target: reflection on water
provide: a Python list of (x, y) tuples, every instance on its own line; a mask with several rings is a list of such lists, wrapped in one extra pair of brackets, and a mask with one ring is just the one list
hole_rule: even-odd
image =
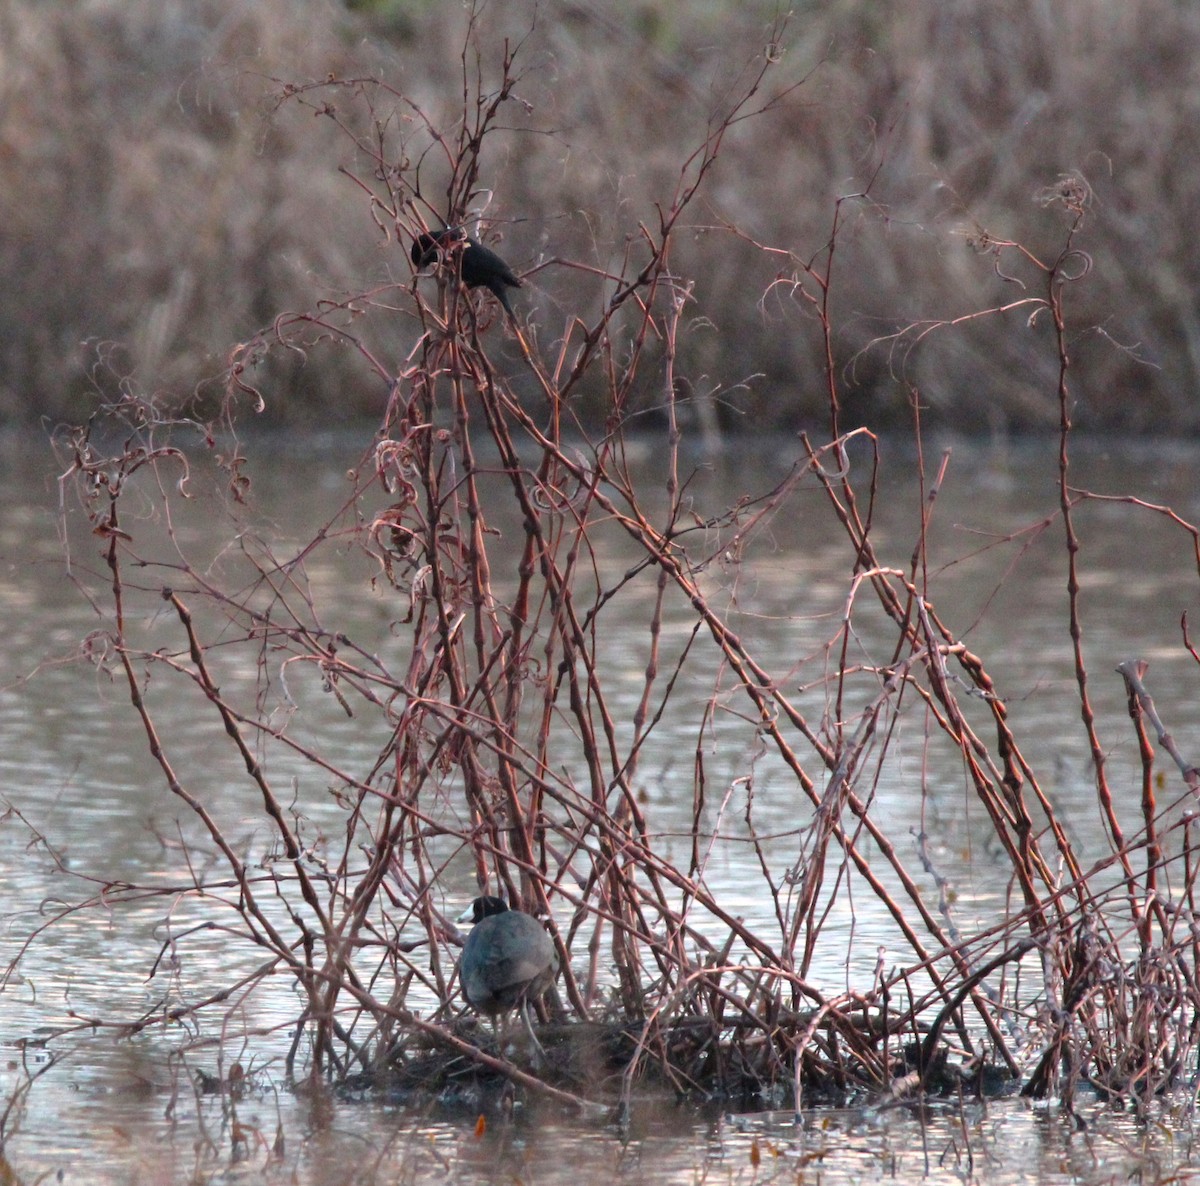
[(654, 1097), (636, 1101), (630, 1126), (571, 1116), (527, 1103), (486, 1117), (397, 1109), (370, 1099), (350, 1101), (266, 1091), (233, 1103), (196, 1095), (186, 1083), (171, 1083), (162, 1068), (127, 1055), (127, 1067), (106, 1066), (103, 1076), (62, 1073), (57, 1083), (44, 1084), (10, 1153), (14, 1163), (90, 1184), (259, 1180), (293, 1182), (308, 1186), (351, 1183), (542, 1182), (592, 1186), (634, 1186), (641, 1183), (753, 1182), (789, 1184), (814, 1180), (836, 1186), (875, 1181), (950, 1184), (975, 1181), (1011, 1186), (1186, 1180), (1195, 1153), (1187, 1116), (1167, 1117), (1163, 1128), (1151, 1133), (1118, 1108), (1090, 1105), (1072, 1120), (1051, 1107), (1019, 1100), (815, 1109), (805, 1114), (710, 1115)]
[[(325, 1100), (274, 1092), (297, 1005), (282, 977), (233, 1002), (224, 1034), (192, 1033), (187, 1016), (115, 1043), (88, 1022), (181, 1010), (226, 987), (262, 959), (215, 928), (173, 941), (212, 917), (185, 900), (190, 860), (212, 857), (205, 839), (166, 794), (129, 707), (127, 690), (79, 654), (82, 641), (102, 624), (73, 579), (100, 568), (98, 542), (75, 530), (65, 568), (49, 449), (6, 441), (0, 471), (0, 611), (9, 647), (0, 693), (0, 788), (15, 810), (0, 826), (0, 904), (6, 961), (36, 935), (0, 1000), (0, 1034), (11, 1059), (0, 1084), (6, 1098), (22, 1077), (14, 1041), (77, 1025), (81, 1038), (55, 1045), (64, 1058), (34, 1087), (9, 1159), (29, 1179), (62, 1169), (95, 1181), (169, 1181), (231, 1165), (268, 1166), (282, 1125), (281, 1177), (305, 1182), (374, 1181), (752, 1180), (956, 1179), (975, 1172), (994, 1182), (1083, 1180), (1137, 1162), (1148, 1139), (1118, 1112), (1098, 1110), (1079, 1133), (1050, 1111), (1015, 1101), (944, 1113), (899, 1107), (806, 1112), (801, 1127), (775, 1117), (709, 1118), (639, 1100), (629, 1132), (522, 1109), (475, 1134), (474, 1117), (414, 1116), (374, 1101)], [(1010, 709), (1010, 720), (1076, 843), (1089, 860), (1106, 854), (1074, 688), (1052, 450), (1034, 445), (999, 451), (958, 443), (929, 522), (929, 572), (939, 614), (986, 663)], [(1184, 753), (1200, 760), (1192, 661), (1180, 644), (1179, 616), (1197, 604), (1197, 573), (1187, 537), (1166, 519), (1117, 502), (1081, 508), (1084, 624), (1096, 707), (1122, 819), (1137, 829), (1138, 760), (1115, 664), (1131, 655), (1149, 658), (1155, 702)], [(705, 879), (722, 901), (775, 943), (780, 932), (745, 822), (748, 809), (765, 855), (780, 869), (797, 860), (798, 831), (812, 814), (786, 767), (721, 718), (739, 705), (718, 667), (701, 667), (642, 752), (639, 774), (648, 822), (681, 864), (691, 852), (694, 762), (699, 744), (707, 770)], [(709, 596), (759, 649), (794, 658), (796, 700), (817, 719), (826, 708), (825, 646), (849, 611), (858, 663), (880, 662), (871, 621), (856, 619), (841, 539), (815, 484), (741, 554), (718, 557), (704, 576)], [(935, 902), (938, 889), (916, 854), (921, 831), (961, 928), (994, 918), (1007, 900), (1007, 865), (957, 763), (942, 763), (923, 734), (899, 733), (874, 796), (873, 815), (896, 840), (912, 839), (907, 862)], [(350, 437), (255, 447), (254, 526), (281, 558), (341, 505), (364, 439)], [(175, 765), (230, 825), (246, 861), (268, 864), (272, 845), (235, 755), (213, 741), (214, 720), (196, 714), (190, 694), (157, 706)], [(1173, 445), (1142, 453), (1081, 447), (1072, 480), (1100, 493), (1132, 494), (1200, 519), (1195, 452)], [(829, 992), (870, 982), (877, 960), (902, 951), (891, 920), (871, 895), (851, 886), (833, 898), (814, 979)], [(396, 607), (351, 549), (326, 554), (306, 571), (314, 600), (338, 605), (339, 625), (380, 655), (397, 650)], [(781, 478), (797, 450), (790, 440), (754, 451), (744, 445), (699, 470), (688, 486), (698, 520)], [(381, 738), (337, 709), (315, 684), (297, 676), (287, 687), (307, 738), (341, 768), (362, 769), (379, 753)], [(922, 507), (904, 445), (886, 445), (873, 535), (885, 563), (907, 570)], [(627, 588), (629, 634), (606, 637), (603, 657), (615, 716), (624, 729), (642, 690), (647, 650), (643, 624), (655, 590), (651, 580)], [(203, 496), (174, 523), (178, 538), (228, 580), (242, 561), (220, 551), (230, 525)], [(337, 827), (339, 805), (304, 764), (279, 754), (275, 772), (317, 826)], [(255, 1088), (238, 1106), (196, 1093), (192, 1068), (216, 1074), (219, 1058), (256, 1071)], [(105, 882), (133, 876), (152, 891), (132, 904), (65, 914), (39, 939), (37, 929)], [(691, 620), (681, 613), (663, 623), (666, 658), (687, 644)], [(621, 572), (634, 556), (605, 536), (597, 564)], [(1150, 1142), (1164, 1169), (1184, 1163), (1188, 1150)], [(717, 718), (698, 735), (700, 719), (719, 685)], [(467, 876), (456, 874), (447, 896), (471, 897)], [(498, 520), (494, 528), (519, 539), (519, 525)]]

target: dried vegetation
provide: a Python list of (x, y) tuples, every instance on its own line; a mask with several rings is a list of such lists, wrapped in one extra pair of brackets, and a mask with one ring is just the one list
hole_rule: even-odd
[[(125, 1033), (181, 1019), (200, 1026), (287, 979), (301, 996), (288, 1068), (292, 1075), (439, 1087), (485, 1069), (554, 1097), (630, 1100), (633, 1085), (648, 1075), (686, 1094), (813, 1101), (860, 1093), (969, 1092), (1006, 1085), (1072, 1105), (1081, 1089), (1132, 1098), (1140, 1109), (1192, 1076), (1200, 986), (1195, 817), (1160, 802), (1155, 742), (1177, 762), (1184, 802), (1198, 777), (1154, 713), (1138, 663), (1123, 668), (1145, 767), (1138, 827), (1121, 828), (1093, 717), (1077, 601), (1081, 563), (1074, 519), (1092, 496), (1068, 485), (1074, 293), (1097, 269), (1082, 245), (1093, 197), (1083, 180), (1064, 177), (1042, 195), (1058, 237), (1040, 247), (979, 235), (980, 272), (1024, 278), (1012, 308), (978, 306), (976, 322), (1032, 321), (1049, 347), (1040, 365), (1059, 418), (1059, 488), (1078, 707), (1094, 758), (1095, 801), (1112, 844), (1109, 860), (1085, 869), (981, 657), (934, 608), (925, 534), (942, 476), (917, 453), (926, 517), (902, 564), (880, 549), (873, 530), (881, 464), (873, 434), (846, 425), (841, 368), (817, 363), (806, 374), (822, 394), (825, 428), (800, 438), (790, 471), (715, 513), (696, 514), (680, 431), (681, 351), (701, 304), (679, 261), (723, 168), (806, 93), (766, 52), (739, 73), (658, 205), (628, 219), (628, 242), (598, 273), (562, 263), (562, 286), (597, 284), (608, 296), (548, 332), (541, 308), (508, 323), (486, 294), (469, 294), (448, 279), (413, 279), (279, 319), (237, 351), (206, 448), (190, 445), (196, 426), (131, 390), (58, 439), (65, 492), (103, 547), (98, 570), (76, 555), (73, 571), (105, 615), (88, 657), (123, 680), (165, 788), (194, 817), (208, 861), (193, 860), (176, 886), (113, 884), (72, 911), (169, 894), (190, 901), (202, 921), (170, 937), (175, 948), (209, 927), (262, 953), (263, 963), (207, 1000), (120, 1024)], [(391, 82), (338, 80), (281, 88), (277, 101), (347, 138), (346, 177), (394, 258), (439, 211), (457, 221), (477, 203), (540, 60), (471, 26), (461, 56), (459, 118), (442, 124)], [(243, 521), (253, 503), (254, 446), (238, 434), (247, 410), (276, 399), (270, 360), (321, 346), (348, 354), (387, 396), (387, 407), (335, 514), (290, 545)], [(562, 957), (561, 1016), (543, 1028), (546, 1061), (521, 1057), (453, 1014), (455, 943), (443, 883), (464, 873), (546, 918)], [(1008, 902), (986, 921), (958, 921), (931, 847), (901, 835), (877, 805), (901, 727), (962, 770), (1005, 869)], [(763, 644), (726, 584), (776, 520), (796, 514), (800, 491), (814, 492), (845, 538), (826, 575), (844, 608), (821, 641), (793, 653)], [(273, 838), (269, 859), (249, 860), (219, 806), (195, 791), (158, 724), (156, 702), (164, 686), (182, 685), (233, 756)], [(765, 300), (801, 306), (817, 332), (817, 359), (835, 361), (847, 220), (878, 207), (862, 195), (836, 202), (820, 248), (804, 262), (761, 252), (774, 270)], [(902, 947), (840, 994), (817, 986), (813, 972), (837, 911), (868, 899), (892, 919)], [(684, 839), (658, 832), (639, 795), (647, 739), (670, 726), (691, 739), (691, 825)], [(221, 480), (234, 528), (217, 565), (176, 529), (200, 475)], [(375, 744), (373, 760), (343, 760), (314, 742), (297, 706), (318, 691)], [(333, 571), (342, 582), (375, 580), (388, 598), (387, 649), (339, 620), (339, 595), (314, 576)], [(751, 927), (713, 888), (708, 867), (733, 843), (750, 853), (766, 924)], [(638, 487), (627, 460), (648, 388), (658, 392), (665, 421), (657, 486)], [(755, 786), (768, 767), (787, 780), (790, 824), (764, 819)], [(707, 769), (715, 743), (755, 755), (740, 780), (715, 787)], [(328, 788), (338, 827), (311, 819), (291, 783)], [(923, 335), (962, 341), (963, 325), (912, 322), (890, 344), (906, 348)], [(629, 720), (614, 709), (615, 688), (633, 662), (641, 685)], [(412, 352), (393, 363), (380, 324), (408, 326)], [(602, 390), (603, 424), (578, 411), (586, 390)], [(618, 661), (613, 640), (641, 636), (635, 656)], [(907, 405), (918, 445), (922, 412), (916, 398)], [(1174, 519), (1193, 553), (1198, 532)]]
[[(969, 247), (985, 233), (1051, 252), (1059, 228), (1033, 199), (1061, 174), (1084, 178), (1095, 196), (1088, 249), (1099, 266), (1078, 294), (1074, 362), (1090, 378), (1082, 423), (1141, 432), (1197, 429), (1200, 259), (1192, 239), (1200, 42), (1200, 10), (1168, 0), (1048, 5), (926, 2), (892, 10), (864, 0), (810, 7), (771, 51), (810, 77), (802, 97), (728, 133), (721, 166), (673, 247), (672, 266), (691, 278), (706, 322), (680, 341), (682, 371), (728, 431), (819, 423), (824, 330), (807, 305), (770, 280), (792, 275), (830, 235), (829, 209), (845, 193), (870, 192), (840, 228), (839, 314), (831, 345), (852, 422), (877, 428), (906, 422), (905, 383), (921, 387), (931, 418), (970, 430), (1052, 426), (1056, 416), (1050, 327), (1014, 316), (970, 322), (909, 352), (863, 348), (911, 324), (952, 319), (1013, 299), (1018, 285), (978, 267)], [(0, 200), (8, 213), (0, 251), (0, 415), (80, 415), (93, 389), (197, 393), (211, 415), (229, 342), (246, 341), (284, 310), (310, 311), (314, 292), (352, 294), (405, 281), (337, 165), (355, 160), (328, 120), (275, 104), (281, 81), (386, 78), (444, 127), (463, 96), (455, 65), (467, 14), (460, 6), (216, 0), (201, 4), (16, 1), (0, 15)], [(484, 182), (498, 194), (506, 251), (521, 270), (566, 258), (601, 273), (617, 268), (637, 220), (672, 188), (683, 144), (695, 143), (740, 83), (741, 45), (765, 44), (768, 15), (752, 5), (557, 7), (553, 10), (495, 4), (476, 26), (491, 52), (520, 42), (526, 67), (505, 114), (506, 134), (479, 146)], [(320, 417), (322, 407), (378, 415), (380, 394), (359, 354), (334, 347), (271, 358), (272, 418)], [(595, 318), (612, 291), (585, 271), (538, 270), (532, 298), (543, 325), (579, 312)], [(603, 419), (604, 383), (587, 384), (593, 427)], [(648, 383), (638, 399), (662, 416), (661, 391)], [(330, 99), (353, 119), (344, 89)]]

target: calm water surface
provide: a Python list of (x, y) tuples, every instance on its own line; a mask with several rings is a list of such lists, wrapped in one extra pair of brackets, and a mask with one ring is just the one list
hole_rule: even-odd
[[(225, 1033), (156, 1028), (120, 1042), (101, 1023), (200, 1000), (255, 966), (254, 954), (232, 949), (220, 932), (202, 933), (178, 950), (164, 940), (185, 926), (193, 907), (159, 896), (109, 912), (100, 904), (39, 931), (59, 906), (124, 876), (146, 886), (178, 884), (192, 825), (165, 792), (121, 684), (79, 657), (81, 642), (104, 624), (81, 590), (95, 587), (99, 544), (58, 511), (55, 462), (43, 440), (0, 441), (0, 615), (7, 643), (0, 701), (0, 905), (4, 963), (24, 952), (0, 999), (1, 1099), (48, 1065), (48, 1052), (17, 1043), (94, 1019), (94, 1031), (50, 1043), (59, 1061), (30, 1088), (6, 1153), (18, 1181), (146, 1182), (240, 1180), (247, 1174), (288, 1182), (506, 1182), (893, 1181), (1108, 1182), (1165, 1177), (1191, 1160), (1191, 1117), (1166, 1114), (1152, 1127), (1097, 1104), (1080, 1129), (1050, 1108), (1017, 1101), (945, 1109), (895, 1106), (728, 1118), (639, 1099), (627, 1130), (524, 1105), (476, 1132), (475, 1117), (408, 1110), (383, 1101), (301, 1097), (283, 1089), (280, 1059), (297, 1002), (286, 986), (233, 1005)], [(1094, 859), (1105, 855), (1074, 687), (1052, 448), (1044, 442), (996, 447), (957, 442), (931, 518), (930, 575), (937, 612), (988, 665), (1027, 751), (1080, 849)], [(1100, 728), (1129, 827), (1136, 828), (1139, 766), (1115, 663), (1143, 656), (1155, 702), (1185, 755), (1200, 761), (1196, 665), (1180, 644), (1180, 615), (1200, 606), (1196, 561), (1186, 534), (1164, 517), (1117, 501), (1082, 507), (1085, 633)], [(828, 660), (822, 650), (851, 604), (843, 541), (814, 483), (739, 556), (707, 573), (712, 595), (758, 645), (797, 655), (796, 688)], [(899, 842), (924, 820), (964, 927), (995, 917), (1006, 896), (1006, 866), (956, 764), (941, 762), (919, 734), (895, 738), (875, 813)], [(714, 845), (706, 880), (719, 898), (766, 934), (777, 928), (741, 827), (746, 771), (755, 769), (755, 823), (761, 835), (779, 834), (777, 857), (786, 863), (799, 812), (808, 811), (785, 770), (717, 720), (707, 744), (708, 829), (729, 842)], [(360, 435), (253, 442), (253, 502), (242, 528), (268, 534), (279, 556), (336, 513), (371, 429)], [(722, 675), (702, 665), (641, 757), (647, 817), (679, 861), (689, 852), (697, 720)], [(1073, 481), (1094, 491), (1171, 505), (1183, 518), (1200, 522), (1199, 450), (1181, 445), (1081, 445)], [(249, 859), (267, 844), (243, 775), (189, 695), (156, 709), (176, 766), (237, 833)], [(835, 898), (815, 979), (827, 991), (869, 983), (877, 960), (898, 949), (890, 921), (866, 893)], [(349, 548), (317, 560), (308, 573), (317, 601), (326, 596), (373, 648), (399, 647), (394, 604), (372, 587), (368, 570)], [(799, 449), (785, 438), (688, 464), (696, 514), (705, 516), (782, 478)], [(908, 446), (886, 443), (874, 537), (885, 563), (907, 570), (921, 505)], [(293, 693), (313, 738), (338, 766), (368, 766), (380, 744), (297, 679)], [(617, 716), (632, 716), (646, 661), (643, 608), (654, 594), (651, 581), (630, 591), (630, 636), (604, 640)], [(184, 545), (222, 565), (231, 522), (203, 489), (174, 525)], [(236, 1107), (196, 1092), (194, 1073), (217, 1074), (235, 1060), (261, 1073)], [(684, 645), (690, 620), (681, 614), (664, 623), (665, 651)], [(304, 809), (316, 822), (337, 823), (334, 805), (315, 793)], [(447, 899), (472, 896), (467, 869), (448, 873)], [(659, 480), (656, 442), (648, 441), (641, 471), (649, 487)], [(866, 662), (879, 643), (865, 614), (856, 641)], [(614, 547), (597, 561), (617, 572), (636, 554)], [(313, 793), (303, 767), (296, 765), (297, 794)], [(1163, 802), (1181, 793), (1167, 768)]]

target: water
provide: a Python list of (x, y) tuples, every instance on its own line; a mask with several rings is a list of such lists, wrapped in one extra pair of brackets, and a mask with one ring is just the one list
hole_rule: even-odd
[[(0, 614), (10, 646), (0, 693), (0, 786), (11, 809), (0, 827), (0, 902), (4, 961), (21, 957), (0, 998), (4, 1099), (35, 1074), (6, 1156), (23, 1181), (59, 1172), (82, 1181), (151, 1182), (231, 1177), (252, 1170), (306, 1183), (353, 1181), (832, 1180), (1119, 1181), (1133, 1171), (1163, 1177), (1190, 1157), (1190, 1117), (1167, 1114), (1149, 1126), (1121, 1110), (1086, 1101), (1083, 1125), (1028, 1101), (929, 1107), (863, 1101), (861, 1108), (732, 1118), (636, 1097), (627, 1129), (525, 1103), (476, 1132), (474, 1116), (285, 1091), (282, 1061), (299, 1004), (286, 975), (244, 987), (264, 953), (239, 939), (233, 889), (197, 904), (189, 895), (191, 872), (220, 866), (195, 818), (166, 793), (122, 684), (83, 643), (105, 624), (88, 600), (105, 594), (102, 545), (72, 514), (60, 519), (55, 463), (44, 442), (8, 439), (0, 447)], [(993, 674), (1017, 735), (1080, 852), (1090, 861), (1107, 854), (1074, 689), (1052, 450), (1046, 443), (997, 448), (957, 442), (930, 519), (928, 568), (935, 609)], [(184, 551), (194, 568), (228, 587), (248, 587), (268, 556), (283, 562), (323, 523), (333, 524), (332, 543), (308, 559), (297, 597), (319, 619), (392, 667), (404, 668), (399, 601), (353, 546), (354, 517), (342, 512), (371, 430), (342, 436), (250, 442), (253, 488), (248, 508), (230, 505), (201, 461), (194, 466), (194, 501), (176, 501), (169, 525), (156, 512), (151, 490), (124, 522), (148, 557), (166, 566)], [(744, 820), (749, 807), (766, 856), (781, 869), (793, 861), (811, 810), (787, 768), (760, 744), (735, 681), (714, 651), (695, 646), (696, 660), (641, 754), (637, 788), (660, 852), (685, 865), (691, 849), (695, 760), (705, 763), (705, 881), (724, 906), (773, 943), (782, 941)], [(1180, 614), (1195, 610), (1199, 585), (1189, 536), (1163, 515), (1128, 503), (1091, 501), (1077, 511), (1083, 547), (1083, 615), (1092, 691), (1123, 826), (1138, 829), (1138, 759), (1116, 662), (1144, 656), (1155, 703), (1186, 757), (1200, 754), (1194, 699), (1195, 664), (1180, 643)], [(787, 508), (740, 542), (729, 528), (696, 527), (712, 544), (701, 587), (815, 721), (827, 710), (832, 639), (850, 611), (850, 662), (877, 666), (888, 656), (887, 636), (848, 577), (844, 542), (818, 487), (806, 481)], [(935, 908), (938, 888), (917, 857), (915, 833), (924, 827), (955, 925), (970, 931), (1004, 909), (1008, 865), (958, 763), (909, 716), (901, 721), (873, 787), (872, 815), (892, 837)], [(242, 764), (184, 676), (173, 682), (157, 671), (148, 686), (174, 769), (217, 817), (250, 869), (268, 870), (277, 853)], [(336, 768), (363, 773), (383, 744), (377, 721), (344, 713), (309, 664), (269, 667), (273, 718)], [(828, 917), (810, 979), (826, 992), (871, 985), (876, 964), (911, 960), (890, 919), (860, 882), (827, 891)], [(1080, 446), (1072, 481), (1097, 493), (1131, 495), (1200, 520), (1196, 448), (1162, 444), (1131, 447)], [(689, 463), (692, 522), (700, 524), (742, 496), (782, 480), (799, 449), (779, 439)], [(627, 631), (607, 627), (601, 657), (616, 727), (624, 736), (642, 688), (654, 583), (649, 576), (619, 591)], [(873, 535), (883, 563), (907, 571), (922, 507), (909, 448), (886, 441)], [(306, 761), (263, 736), (254, 743), (313, 830), (337, 830), (342, 808)], [(129, 603), (138, 630), (164, 648), (179, 648), (178, 624), (158, 594), (165, 567)], [(595, 565), (604, 576), (625, 571), (639, 555), (618, 533), (597, 533)], [(689, 607), (669, 602), (663, 626), (663, 672), (690, 642)], [(251, 1074), (241, 1101), (200, 1093), (197, 1077), (227, 1074), (236, 1061)], [(647, 441), (634, 472), (661, 506), (661, 442)], [(256, 687), (256, 664), (237, 656), (221, 668), (222, 690)], [(447, 903), (472, 897), (470, 869), (459, 859), (441, 878)], [(869, 702), (870, 680), (850, 684), (842, 713), (852, 731)], [(223, 1030), (188, 1011), (216, 992), (228, 992)], [(1188, 803), (1175, 770), (1163, 765), (1162, 805)], [(564, 746), (555, 761), (581, 779), (577, 755)], [(519, 541), (519, 524), (498, 512), (494, 527)], [(967, 701), (975, 728), (986, 734), (986, 707)], [(133, 1038), (109, 1026), (147, 1019)], [(113, 889), (124, 878), (141, 887), (132, 898)]]

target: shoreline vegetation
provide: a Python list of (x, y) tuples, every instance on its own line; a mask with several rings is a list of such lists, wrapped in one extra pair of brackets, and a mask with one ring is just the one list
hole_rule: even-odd
[[(491, 239), (523, 277), (508, 321), (488, 291), (456, 284), (452, 262), (416, 279), (408, 247), (441, 214), (457, 225), (486, 197), (492, 177), (517, 184), (524, 169), (511, 128), (556, 64), (537, 40), (498, 37), (481, 5), (458, 45), (457, 114), (447, 119), (384, 78), (281, 85), (274, 118), (333, 132), (347, 207), (375, 228), (397, 279), (276, 317), (239, 343), (205, 421), (127, 380), (82, 423), (55, 433), (66, 540), (83, 536), (70, 573), (100, 617), (78, 659), (88, 680), (101, 668), (129, 693), (125, 723), (142, 731), (165, 796), (199, 830), (170, 885), (83, 881), (85, 898), (70, 900), (71, 867), (61, 865), (63, 912), (49, 906), (25, 944), (45, 941), (60, 918), (162, 896), (187, 927), (163, 941), (173, 951), (206, 928), (262, 954), (258, 971), (202, 1001), (110, 1023), (127, 1036), (166, 1022), (217, 1032), (228, 1011), (286, 977), (300, 1000), (283, 1078), (350, 1085), (491, 1071), (537, 1095), (629, 1111), (638, 1083), (652, 1077), (685, 1096), (757, 1098), (800, 1108), (818, 1100), (1014, 1090), (1073, 1109), (1082, 1094), (1123, 1101), (1143, 1117), (1194, 1080), (1200, 996), (1196, 763), (1157, 714), (1146, 664), (1120, 664), (1141, 759), (1139, 788), (1112, 787), (1091, 700), (1095, 666), (1079, 604), (1088, 561), (1076, 524), (1116, 498), (1133, 516), (1167, 517), (1200, 570), (1200, 531), (1164, 507), (1072, 486), (1077, 330), (1100, 266), (1089, 243), (1096, 193), (1082, 176), (1060, 173), (1039, 191), (1037, 243), (979, 231), (967, 260), (1006, 297), (987, 296), (971, 320), (870, 330), (898, 370), (917, 366), (927, 339), (963, 343), (979, 321), (1006, 325), (1057, 431), (1055, 530), (1060, 533), (1074, 684), (1060, 711), (1086, 738), (1107, 857), (1085, 864), (988, 671), (942, 601), (929, 543), (947, 460), (924, 455), (927, 402), (910, 386), (903, 397), (922, 497), (917, 533), (900, 548), (876, 538), (874, 513), (889, 479), (875, 433), (848, 410), (839, 318), (867, 228), (887, 229), (874, 186), (833, 203), (813, 255), (773, 254), (760, 308), (790, 308), (816, 335), (804, 382), (820, 393), (821, 423), (793, 439), (795, 459), (781, 478), (752, 474), (734, 504), (700, 516), (690, 496), (683, 423), (696, 389), (683, 375), (684, 341), (710, 330), (685, 262), (700, 225), (712, 227), (729, 170), (785, 123), (826, 109), (805, 99), (821, 73), (789, 74), (786, 21), (767, 29), (758, 52), (734, 63), (656, 203), (625, 211), (627, 239), (594, 261), (537, 259), (520, 223)], [(254, 516), (254, 454), (239, 425), (288, 396), (293, 360), (326, 353), (350, 359), (386, 404), (332, 513), (303, 540), (277, 540)], [(446, 914), (438, 876), (452, 866), (546, 923), (559, 959), (562, 1019), (541, 1028), (549, 1065), (514, 1060), (476, 1026), (452, 1024), (458, 933)], [(1007, 909), (984, 925), (960, 927), (928, 837), (893, 833), (875, 803), (902, 734), (957, 765), (1007, 877)], [(845, 539), (826, 576), (842, 610), (819, 619), (828, 635), (794, 654), (761, 647), (736, 595), (778, 518), (798, 514), (830, 515)], [(233, 838), (240, 826), (194, 790), (157, 718), (166, 685), (184, 689), (237, 763), (272, 843), (270, 860), (251, 861)], [(809, 976), (834, 908), (867, 896), (883, 908), (898, 937), (872, 978), (832, 994)], [(646, 738), (671, 720), (693, 737), (689, 842), (657, 834), (638, 797)], [(775, 925), (754, 930), (711, 889), (705, 872), (728, 834), (710, 818), (735, 811)], [(386, 650), (344, 626), (311, 577), (318, 568), (372, 581), (393, 603)], [(375, 746), (367, 764), (342, 765), (317, 745), (300, 704), (311, 698), (346, 715)], [(628, 720), (613, 713), (605, 631), (642, 624), (638, 706)], [(661, 461), (651, 490), (632, 479), (625, 442), (645, 426), (648, 391), (662, 420)], [(796, 822), (783, 836), (763, 825), (753, 789), (765, 768), (790, 781)], [(756, 756), (733, 787), (710, 784), (705, 756), (716, 743)], [(550, 335), (545, 307), (525, 300), (554, 282), (562, 295), (597, 290)], [(208, 509), (230, 526), (226, 545), (203, 556), (183, 525)], [(320, 830), (304, 813), (307, 794), (339, 805), (341, 828)], [(274, 151), (256, 124), (245, 163), (252, 172)], [(213, 1082), (233, 1099), (245, 1083), (240, 1063)], [(698, 695), (693, 673), (702, 652), (717, 675)], [(444, 1004), (434, 1015), (409, 1006), (419, 992)], [(497, 212), (521, 207), (508, 190), (490, 197)], [(748, 232), (726, 228), (716, 237), (750, 247)], [(494, 526), (502, 515), (521, 526), (504, 539)], [(0, 987), (20, 982), (19, 950)], [(1184, 624), (1178, 646), (1200, 662)]]
[[(7, 215), (0, 247), (0, 421), (81, 420), (94, 401), (132, 388), (202, 416), (211, 415), (246, 345), (294, 316), (353, 318), (395, 370), (420, 333), (406, 310), (412, 269), (360, 185), (379, 151), (400, 167), (395, 149), (422, 120), (452, 135), (463, 103), (461, 48), (469, 32), (489, 59), (519, 46), (521, 69), (480, 154), (468, 211), (482, 212), (489, 240), (527, 280), (517, 312), (548, 349), (615, 297), (614, 275), (645, 259), (643, 233), (680, 181), (683, 155), (715, 128), (755, 54), (770, 56), (796, 89), (724, 132), (720, 161), (674, 238), (670, 267), (693, 286), (675, 360), (684, 428), (716, 435), (809, 428), (825, 419), (824, 366), (837, 371), (845, 426), (904, 427), (912, 397), (925, 402), (927, 422), (967, 433), (1045, 430), (1057, 423), (1051, 324), (1027, 314), (1038, 271), (998, 245), (1019, 242), (1040, 259), (1058, 248), (1057, 187), (1065, 181), (1085, 187), (1090, 215), (1077, 250), (1070, 344), (1081, 428), (1126, 433), (1194, 433), (1200, 425), (1199, 249), (1194, 240), (1200, 10), (1168, 0), (1044, 5), (976, 0), (947, 9), (933, 0), (896, 8), (855, 0), (804, 7), (773, 44), (770, 6), (716, 4), (494, 5), (483, 11), (397, 0), (178, 3), (15, 0), (0, 13), (0, 196)], [(380, 417), (388, 394), (358, 350), (314, 331), (251, 360), (275, 396), (263, 414), (274, 423), (317, 423), (332, 413)], [(804, 277), (836, 238), (835, 299), (822, 311)], [(659, 425), (667, 415), (661, 386), (648, 374), (636, 394), (637, 414)], [(591, 427), (605, 421), (605, 384), (588, 381), (573, 396)], [(435, 206), (447, 190), (444, 163), (429, 162), (423, 178)], [(519, 373), (520, 352), (495, 346), (496, 365)], [(485, 70), (472, 93), (495, 86)]]

